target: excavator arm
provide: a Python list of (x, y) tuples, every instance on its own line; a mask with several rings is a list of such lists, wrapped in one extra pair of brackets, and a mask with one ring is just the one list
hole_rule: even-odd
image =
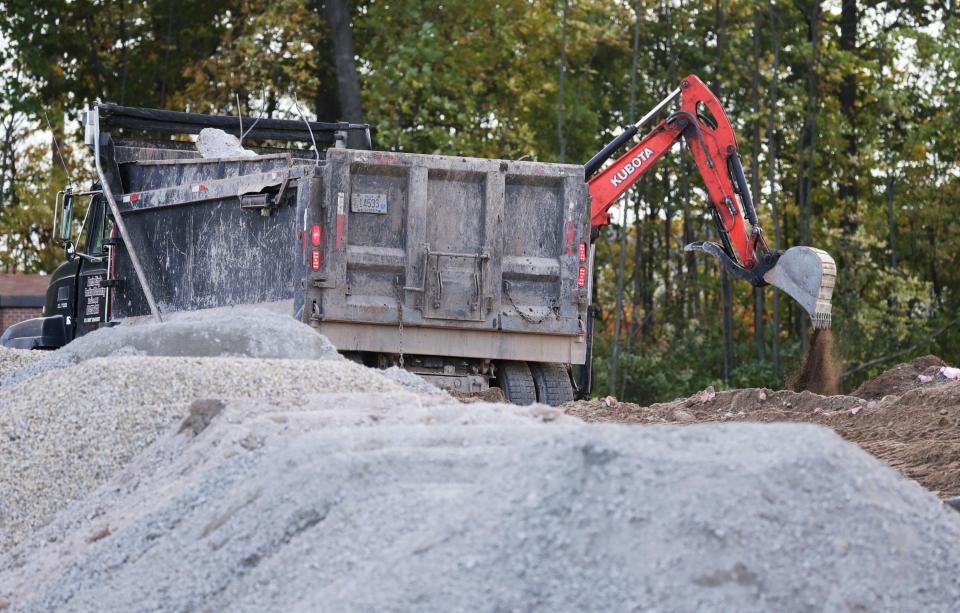
[[(610, 221), (609, 210), (630, 187), (650, 170), (681, 138), (685, 138), (708, 193), (708, 208), (717, 228), (720, 244), (702, 241), (687, 245), (684, 249), (703, 251), (717, 258), (732, 275), (759, 286), (771, 284), (781, 288), (798, 301), (809, 313), (815, 327), (830, 327), (831, 298), (836, 274), (834, 261), (825, 251), (808, 247), (795, 247), (784, 252), (772, 251), (767, 246), (744, 174), (734, 131), (719, 100), (698, 77), (691, 75), (682, 80), (681, 85), (635, 124), (628, 127), (584, 166), (591, 198), (591, 218), (595, 232)], [(601, 169), (605, 162), (637, 135), (639, 129), (677, 97), (681, 99), (679, 107), (614, 162)]]

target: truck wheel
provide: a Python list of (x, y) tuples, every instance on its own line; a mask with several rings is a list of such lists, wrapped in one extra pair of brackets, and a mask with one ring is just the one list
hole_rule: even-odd
[(564, 365), (557, 363), (541, 363), (533, 362), (529, 364), (535, 386), (537, 398), (540, 403), (557, 406), (574, 400), (574, 395), (571, 378), (567, 369)]
[(509, 401), (514, 404), (521, 405), (529, 405), (537, 401), (534, 379), (526, 363), (513, 361), (497, 362), (497, 379), (500, 387)]

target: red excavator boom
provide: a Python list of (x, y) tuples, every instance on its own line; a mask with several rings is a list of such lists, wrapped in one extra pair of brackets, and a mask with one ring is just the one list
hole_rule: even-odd
[[(702, 241), (687, 245), (684, 249), (704, 251), (718, 258), (728, 271), (736, 277), (760, 285), (771, 284), (781, 288), (797, 300), (810, 314), (815, 327), (830, 326), (830, 303), (835, 277), (835, 263), (826, 252), (808, 247), (795, 247), (783, 253), (769, 250), (763, 236), (743, 170), (734, 132), (720, 102), (699, 78), (689, 74), (675, 90), (639, 121), (626, 129), (584, 166), (592, 202), (592, 223), (595, 229), (610, 223), (609, 209), (633, 184), (649, 171), (660, 158), (684, 137), (708, 192), (708, 207), (717, 227), (721, 244)], [(637, 134), (640, 128), (679, 95), (680, 106), (613, 163), (601, 170), (604, 163)]]

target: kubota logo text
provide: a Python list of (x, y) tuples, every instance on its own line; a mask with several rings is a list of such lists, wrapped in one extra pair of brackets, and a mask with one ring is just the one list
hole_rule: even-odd
[(654, 153), (653, 149), (647, 148), (640, 152), (610, 179), (611, 185), (616, 187), (634, 173), (641, 166), (643, 162), (650, 158)]

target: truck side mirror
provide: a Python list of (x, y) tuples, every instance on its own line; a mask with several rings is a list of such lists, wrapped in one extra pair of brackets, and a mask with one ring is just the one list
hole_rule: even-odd
[[(73, 196), (72, 191), (68, 189), (63, 194), (62, 199), (55, 208), (54, 233), (54, 241), (61, 243), (65, 243), (70, 242), (72, 234), (73, 208)], [(59, 225), (57, 225), (57, 220), (59, 212)]]

